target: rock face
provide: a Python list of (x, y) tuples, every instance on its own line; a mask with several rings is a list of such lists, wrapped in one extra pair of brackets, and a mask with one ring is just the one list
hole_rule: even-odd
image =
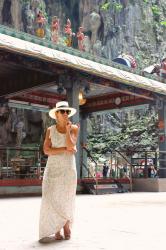
[(89, 32), (89, 26), (90, 28), (89, 19), (90, 13), (94, 12), (94, 9), (98, 12), (101, 17), (101, 23), (100, 27), (98, 31), (98, 38), (102, 43), (102, 56), (107, 58), (112, 59), (116, 58), (119, 54), (124, 53), (128, 53), (133, 55), (137, 59), (139, 67), (142, 68), (146, 65), (150, 64), (155, 63), (160, 59), (166, 54), (166, 25), (162, 25), (162, 21), (166, 19), (166, 3), (164, 0), (152, 1), (153, 0), (145, 1), (141, 0), (133, 1), (126, 0), (116, 1), (87, 0), (85, 1), (80, 1), (80, 22), (84, 26), (86, 31)]
[(0, 145), (14, 145), (21, 146), (22, 143), (40, 143), (40, 142), (42, 138), (42, 133), (45, 129), (43, 116), (41, 112), (13, 108), (9, 108), (6, 106), (2, 107), (0, 107)]
[(22, 5), (20, 1), (16, 0), (3, 0), (1, 1), (0, 2), (0, 8), (1, 12), (0, 19), (1, 23), (3, 23), (5, 25), (14, 27), (18, 30), (20, 30), (22, 29), (22, 25), (21, 14), (20, 16), (22, 9)]

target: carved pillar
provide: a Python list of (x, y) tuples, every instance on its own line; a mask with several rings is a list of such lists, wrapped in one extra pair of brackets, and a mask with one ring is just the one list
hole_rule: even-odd
[[(76, 108), (77, 110), (77, 112), (71, 119), (73, 123), (78, 123), (80, 122), (79, 111), (79, 101), (78, 97), (80, 85), (79, 86), (79, 81), (76, 79), (72, 79), (69, 81), (71, 81), (69, 85), (67, 87), (66, 85), (67, 101), (68, 101), (70, 106)], [(77, 175), (78, 178), (80, 178), (80, 146), (80, 132), (79, 135), (77, 145), (77, 151), (78, 149), (76, 156)]]
[(166, 178), (166, 100), (165, 102), (162, 98), (158, 98), (157, 101), (158, 114), (159, 120), (158, 126), (159, 130), (159, 152), (160, 150), (159, 157), (159, 177), (162, 178)]
[(83, 178), (87, 176), (88, 174), (87, 170), (83, 167), (85, 165), (87, 168), (87, 154), (84, 149), (83, 151), (83, 146), (85, 146), (86, 148), (87, 142), (87, 116), (89, 115), (85, 114), (83, 114), (81, 115), (80, 124), (80, 150), (81, 166), (80, 173), (81, 179), (83, 176)]
[(74, 79), (72, 83), (71, 81), (71, 87), (66, 89), (67, 91), (67, 101), (69, 102), (70, 106), (71, 106), (77, 109), (77, 112), (71, 119), (73, 123), (79, 123), (79, 98), (78, 100), (79, 90), (80, 88), (79, 81), (75, 80)]

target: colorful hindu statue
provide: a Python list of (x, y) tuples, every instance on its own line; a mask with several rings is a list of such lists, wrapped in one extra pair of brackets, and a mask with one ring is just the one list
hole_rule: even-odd
[(77, 33), (78, 45), (78, 49), (81, 51), (85, 51), (84, 41), (85, 37), (84, 33), (83, 32), (83, 27), (79, 27), (79, 31)]
[(162, 59), (160, 72), (161, 76), (162, 77), (166, 79), (166, 57)]
[(65, 42), (68, 47), (71, 47), (72, 45), (72, 36), (75, 36), (75, 33), (72, 32), (71, 23), (70, 19), (67, 19), (67, 24), (65, 25), (64, 32), (66, 34), (66, 38)]
[(36, 22), (37, 26), (36, 31), (36, 35), (41, 38), (44, 38), (45, 34), (45, 29), (46, 19), (41, 11), (39, 11), (37, 15)]
[(51, 29), (51, 40), (55, 43), (57, 43), (59, 38), (59, 27), (60, 29), (59, 20), (57, 17), (57, 16), (55, 16), (52, 18)]

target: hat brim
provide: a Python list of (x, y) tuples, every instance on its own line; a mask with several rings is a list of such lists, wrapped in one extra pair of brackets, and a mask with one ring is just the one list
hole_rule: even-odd
[(52, 119), (56, 119), (55, 113), (59, 110), (69, 110), (72, 112), (67, 116), (69, 117), (73, 116), (76, 112), (76, 109), (75, 108), (65, 107), (61, 108), (63, 107), (59, 108), (54, 108), (49, 111), (49, 115)]

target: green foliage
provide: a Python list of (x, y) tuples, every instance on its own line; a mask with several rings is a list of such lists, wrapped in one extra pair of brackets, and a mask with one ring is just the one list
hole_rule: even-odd
[(142, 150), (144, 149), (148, 150), (152, 150), (156, 149), (158, 144), (157, 125), (157, 115), (155, 114), (148, 114), (150, 115), (145, 114), (144, 116), (140, 117), (135, 117), (131, 120), (126, 122), (121, 125), (121, 130), (120, 132), (114, 133), (110, 130), (110, 132), (102, 134), (103, 133), (94, 134), (90, 134), (88, 137), (88, 144), (90, 151), (91, 149), (92, 154), (96, 159), (101, 156), (110, 151), (116, 149), (122, 151)]
[(115, 3), (114, 2), (114, 6), (115, 12), (120, 12), (122, 10), (123, 6), (121, 4)]
[(101, 8), (102, 10), (107, 11), (109, 10), (111, 4), (107, 2), (103, 4), (102, 3)]
[(149, 0), (143, 0), (144, 3), (149, 3)]
[(116, 3), (114, 0), (112, 3), (107, 1), (105, 3), (101, 5), (101, 9), (105, 11), (108, 11), (111, 7), (115, 12), (119, 12), (123, 9), (123, 5), (119, 3)]
[(159, 9), (158, 5), (153, 5), (152, 8), (153, 15), (158, 17), (161, 13), (160, 8)]
[(44, 3), (42, 2), (41, 2), (38, 7), (42, 12), (45, 12), (46, 7)]
[(165, 21), (161, 21), (160, 24), (165, 27), (166, 27), (166, 19)]

